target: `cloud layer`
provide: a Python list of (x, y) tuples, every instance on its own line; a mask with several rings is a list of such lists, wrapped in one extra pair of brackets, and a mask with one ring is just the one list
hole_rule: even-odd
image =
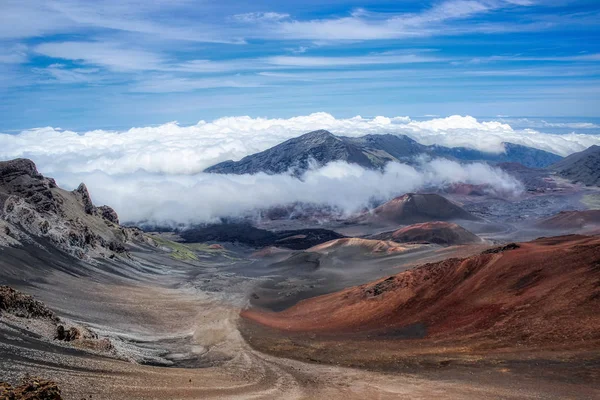
[(228, 159), (238, 159), (315, 129), (327, 129), (338, 135), (359, 136), (371, 133), (406, 134), (422, 143), (472, 147), (480, 150), (498, 152), (503, 151), (502, 142), (519, 143), (566, 155), (600, 143), (599, 136), (573, 133), (562, 135), (542, 133), (533, 129), (515, 130), (508, 123), (496, 121), (479, 121), (472, 117), (455, 116), (417, 121), (407, 117), (386, 117), (337, 119), (325, 112), (286, 119), (270, 119), (243, 117), (222, 118), (211, 122), (202, 121), (192, 126), (183, 126), (173, 123), (152, 127), (133, 128), (123, 132), (98, 130), (79, 133), (49, 127), (24, 131), (14, 135), (0, 134), (0, 160), (24, 157), (33, 159), (42, 173), (55, 177), (60, 185), (73, 189), (81, 182), (86, 182), (96, 203), (108, 204), (115, 207), (124, 220), (134, 221), (147, 220), (180, 223), (210, 221), (223, 216), (238, 215), (250, 209), (294, 202), (326, 203), (349, 213), (368, 205), (372, 198), (381, 200), (426, 186), (441, 186), (456, 182), (491, 185), (504, 192), (519, 191), (519, 183), (499, 171), (482, 164), (461, 165), (445, 160), (434, 160), (417, 169), (402, 164), (390, 164), (384, 173), (366, 170), (354, 165), (335, 163), (320, 169), (307, 172), (302, 182), (285, 175), (226, 176), (200, 173), (207, 167)]
[(142, 170), (152, 173), (173, 174), (197, 174), (213, 164), (230, 159), (237, 160), (247, 155), (264, 150), (288, 139), (316, 129), (326, 129), (337, 135), (360, 136), (367, 134), (405, 134), (424, 144), (438, 144), (452, 147), (463, 146), (490, 152), (503, 152), (502, 142), (517, 143), (549, 151), (564, 156), (584, 149), (594, 144), (600, 144), (600, 136), (574, 133), (560, 135), (543, 133), (533, 129), (514, 130), (508, 123), (496, 121), (481, 121), (469, 116), (454, 116), (417, 121), (407, 117), (386, 117), (364, 118), (359, 116), (347, 119), (337, 119), (328, 113), (316, 113), (287, 119), (273, 119), (242, 117), (231, 117), (218, 119), (211, 122), (201, 121), (193, 126), (181, 126), (174, 122), (158, 126), (132, 128), (126, 131), (114, 131), (96, 130), (78, 133), (49, 127), (27, 130), (15, 135), (0, 134), (0, 159), (23, 157), (34, 159), (44, 173), (70, 172), (77, 173), (100, 171), (110, 174), (130, 173)]
[(169, 175), (140, 172), (121, 175), (110, 175), (101, 172), (83, 173), (58, 173), (57, 178), (68, 186), (73, 187), (81, 180), (85, 180), (96, 204), (109, 204), (115, 208), (123, 221), (144, 222), (159, 224), (182, 224), (216, 222), (221, 217), (245, 216), (249, 211), (299, 202), (332, 206), (343, 215), (350, 215), (370, 205), (374, 201), (386, 200), (398, 195), (425, 187), (440, 187), (458, 182), (492, 185), (496, 190), (512, 194), (522, 190), (520, 183), (500, 170), (481, 164), (462, 165), (448, 160), (434, 160), (423, 164), (418, 169), (402, 164), (390, 163), (384, 172), (369, 170), (342, 162), (333, 162), (324, 167), (307, 171), (301, 181), (288, 175), (219, 175), (215, 174)]

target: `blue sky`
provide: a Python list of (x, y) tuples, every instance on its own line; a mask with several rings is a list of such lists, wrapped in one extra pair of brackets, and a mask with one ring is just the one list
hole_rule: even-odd
[(0, 0), (0, 131), (7, 132), (45, 125), (70, 129), (113, 129), (162, 123), (175, 120), (187, 125), (224, 116), (290, 117), (324, 110), (339, 117), (386, 115), (403, 115), (546, 116), (600, 117), (600, 5), (599, 1), (523, 0), (351, 1), (188, 1), (184, 0), (54, 1)]

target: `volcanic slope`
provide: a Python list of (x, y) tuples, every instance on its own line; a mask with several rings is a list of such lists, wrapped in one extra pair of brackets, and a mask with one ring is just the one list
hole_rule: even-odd
[(598, 186), (600, 183), (600, 146), (594, 145), (583, 151), (572, 154), (565, 158), (553, 164), (549, 168), (554, 171), (560, 176), (574, 182), (582, 183), (589, 186)]
[(582, 211), (564, 211), (542, 220), (537, 223), (537, 227), (548, 229), (563, 230), (567, 231), (572, 230), (576, 230), (586, 228), (596, 228), (600, 226), (600, 210), (586, 210)]
[(437, 194), (426, 194), (408, 193), (391, 200), (374, 209), (371, 213), (363, 215), (360, 219), (366, 222), (382, 222), (400, 224), (411, 224), (436, 221), (465, 220), (477, 220), (479, 219), (456, 204)]
[(345, 334), (360, 337), (366, 335), (396, 339), (413, 338), (406, 346), (419, 348), (424, 352), (428, 348), (456, 347), (485, 351), (496, 348), (512, 349), (557, 347), (570, 348), (598, 349), (600, 339), (600, 237), (564, 236), (511, 245), (486, 251), (478, 255), (462, 259), (451, 259), (418, 267), (378, 281), (303, 301), (284, 311), (276, 313), (247, 310), (242, 314), (245, 318), (269, 327), (290, 333), (299, 332), (333, 335)]
[(483, 242), (479, 237), (457, 224), (439, 221), (435, 222), (429, 222), (410, 225), (394, 231), (379, 234), (372, 236), (373, 239), (386, 240), (391, 240), (395, 242), (420, 242), (432, 243), (447, 246), (479, 243)]

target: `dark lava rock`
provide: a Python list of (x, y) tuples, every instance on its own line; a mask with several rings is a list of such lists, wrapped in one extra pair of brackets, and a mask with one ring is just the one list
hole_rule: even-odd
[(93, 204), (87, 188), (85, 184), (81, 183), (78, 188), (73, 191), (77, 196), (81, 203), (83, 204), (85, 212), (90, 215), (94, 213), (95, 208)]
[(4, 312), (12, 314), (19, 317), (30, 318), (37, 318), (50, 319), (54, 321), (58, 321), (58, 317), (40, 301), (35, 300), (32, 296), (24, 294), (8, 286), (0, 286), (0, 312)]
[(109, 250), (110, 250), (116, 253), (122, 253), (126, 252), (126, 249), (123, 243), (115, 241), (111, 241), (108, 245)]
[(25, 376), (19, 385), (14, 387), (6, 382), (0, 382), (0, 400), (62, 400), (61, 391), (55, 382), (35, 377)]
[(295, 250), (303, 250), (328, 241), (345, 237), (336, 232), (324, 229), (306, 229), (274, 232), (258, 228), (246, 223), (223, 223), (204, 226), (193, 227), (185, 230), (180, 233), (185, 242), (193, 243), (214, 242), (227, 242), (238, 243), (258, 248), (262, 247), (273, 246), (283, 247)]
[(97, 208), (98, 211), (103, 218), (113, 223), (118, 225), (119, 223), (119, 219), (117, 213), (110, 207), (105, 205)]
[(495, 254), (500, 253), (506, 251), (514, 250), (519, 248), (521, 247), (517, 244), (515, 243), (511, 243), (504, 246), (499, 247), (486, 250), (481, 253), (482, 254)]
[(322, 243), (337, 239), (345, 238), (345, 236), (333, 231), (325, 229), (301, 229), (297, 230), (283, 231), (275, 232), (278, 238), (273, 244), (275, 246), (288, 248), (294, 250), (304, 250)]
[(277, 235), (272, 232), (254, 227), (252, 225), (243, 223), (223, 223), (221, 224), (213, 224), (205, 226), (192, 227), (181, 232), (180, 235), (186, 242), (196, 243), (205, 242), (226, 242), (239, 243), (255, 247), (262, 247), (267, 246), (273, 243), (277, 240)]

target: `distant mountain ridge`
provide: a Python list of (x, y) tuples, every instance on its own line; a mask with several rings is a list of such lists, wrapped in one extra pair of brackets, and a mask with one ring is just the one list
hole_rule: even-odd
[(600, 146), (594, 145), (583, 151), (572, 154), (556, 163), (550, 166), (550, 169), (555, 171), (560, 176), (574, 182), (582, 183), (589, 186), (596, 186), (600, 185)]
[(504, 143), (506, 152), (497, 154), (461, 147), (452, 148), (436, 145), (429, 146), (421, 144), (405, 135), (374, 134), (357, 137), (336, 136), (325, 130), (317, 130), (286, 141), (262, 152), (247, 156), (239, 161), (226, 161), (207, 168), (204, 172), (228, 174), (255, 174), (261, 172), (269, 174), (278, 174), (292, 171), (294, 175), (299, 176), (309, 168), (311, 161), (324, 165), (333, 161), (344, 161), (371, 169), (378, 169), (392, 161), (415, 164), (417, 156), (422, 154), (432, 157), (441, 157), (459, 161), (480, 161), (496, 163), (507, 162), (518, 162), (528, 167), (543, 168), (559, 161), (562, 157), (545, 151), (511, 143)]

